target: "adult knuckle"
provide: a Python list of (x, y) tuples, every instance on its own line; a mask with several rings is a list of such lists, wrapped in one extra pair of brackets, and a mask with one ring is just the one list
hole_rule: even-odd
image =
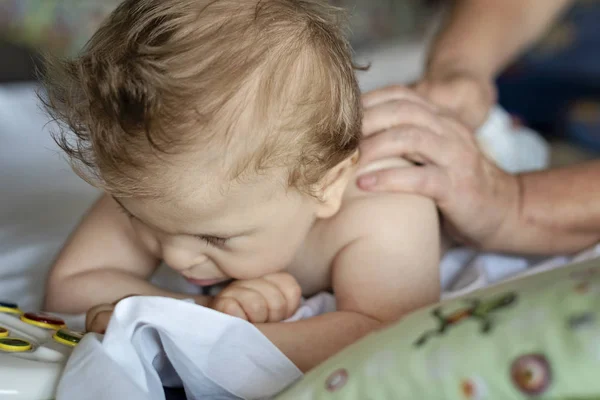
[(422, 132), (417, 128), (413, 126), (409, 126), (411, 127), (399, 128), (394, 129), (391, 133), (391, 137), (392, 141), (398, 143), (403, 142), (415, 145), (419, 144), (422, 140)]
[(464, 172), (470, 174), (474, 172), (475, 167), (478, 163), (481, 155), (482, 156), (481, 152), (478, 147), (474, 146), (465, 146), (460, 149), (457, 157), (461, 160), (461, 164), (466, 166)]
[(403, 95), (409, 92), (411, 90), (406, 87), (406, 86), (399, 84), (393, 84), (384, 89), (390, 93), (397, 95)]
[(441, 185), (440, 181), (434, 175), (428, 174), (424, 174), (419, 182), (420, 186), (420, 191), (427, 193), (436, 194), (440, 193), (440, 189)]
[(445, 113), (440, 116), (440, 119), (446, 131), (455, 134), (462, 134), (466, 128), (458, 119), (456, 114), (450, 113)]
[(386, 148), (389, 144), (393, 140), (387, 132), (383, 132), (385, 133), (378, 134), (371, 138), (368, 142), (364, 143), (363, 147), (361, 149), (362, 156), (378, 155), (385, 151)]
[(445, 100), (449, 97), (448, 93), (453, 91), (452, 85), (445, 82), (439, 82), (428, 87), (428, 97), (433, 101), (445, 103)]
[(420, 107), (413, 101), (409, 99), (399, 99), (395, 101), (394, 102), (394, 108), (397, 112), (405, 114), (409, 116), (416, 110), (420, 109)]
[(419, 192), (428, 192), (429, 190), (432, 186), (431, 178), (427, 175), (422, 175), (420, 179), (418, 181), (416, 185)]

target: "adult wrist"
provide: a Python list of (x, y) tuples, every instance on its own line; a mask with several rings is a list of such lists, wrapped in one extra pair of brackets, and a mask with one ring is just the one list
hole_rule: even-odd
[(473, 63), (471, 59), (473, 55), (462, 55), (454, 52), (454, 54), (444, 55), (433, 57), (427, 62), (425, 73), (425, 77), (429, 79), (443, 79), (455, 76), (471, 76), (482, 81), (493, 81), (494, 77), (494, 71), (482, 64)]
[(497, 228), (494, 233), (488, 240), (481, 243), (481, 247), (486, 250), (493, 251), (518, 252), (521, 246), (520, 239), (520, 234), (524, 232), (525, 228), (522, 218), (525, 199), (523, 175), (517, 174), (515, 175), (503, 173), (504, 177), (500, 178), (503, 182), (498, 191), (499, 207), (500, 219)]

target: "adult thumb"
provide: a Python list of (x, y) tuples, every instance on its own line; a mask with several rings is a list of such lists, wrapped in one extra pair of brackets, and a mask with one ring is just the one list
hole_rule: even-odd
[(444, 183), (443, 176), (437, 167), (429, 165), (412, 167), (384, 169), (362, 175), (357, 178), (357, 186), (364, 191), (381, 192), (409, 193), (422, 195), (437, 200), (442, 196)]

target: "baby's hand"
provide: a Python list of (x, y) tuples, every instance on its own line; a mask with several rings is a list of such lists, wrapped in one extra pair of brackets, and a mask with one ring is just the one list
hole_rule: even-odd
[(86, 318), (85, 327), (87, 332), (93, 332), (97, 333), (104, 334), (113, 312), (118, 302), (126, 298), (131, 297), (136, 295), (128, 295), (112, 303), (102, 304), (97, 305), (89, 309), (86, 314)]
[(299, 306), (301, 298), (301, 289), (295, 278), (290, 274), (281, 272), (267, 275), (261, 278), (249, 280), (241, 280), (233, 282), (214, 298), (210, 306), (213, 309), (254, 323), (279, 322), (292, 316)]
[(103, 334), (105, 333), (107, 326), (116, 305), (116, 303), (109, 304), (101, 304), (93, 307), (89, 309), (86, 315), (86, 319), (85, 326), (87, 332), (93, 332)]

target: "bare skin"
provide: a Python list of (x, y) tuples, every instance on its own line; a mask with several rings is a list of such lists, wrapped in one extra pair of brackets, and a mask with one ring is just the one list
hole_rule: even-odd
[[(351, 159), (332, 170), (325, 181), (323, 202), (290, 188), (284, 189), (273, 176), (247, 186), (241, 184), (222, 197), (213, 189), (212, 195), (190, 196), (165, 208), (165, 203), (124, 199), (118, 200), (131, 216), (126, 215), (114, 199), (105, 195), (87, 215), (57, 260), (48, 282), (47, 309), (61, 312), (83, 312), (91, 308), (88, 314), (88, 329), (95, 331), (104, 331), (114, 306), (110, 304), (129, 294), (159, 295), (180, 298), (189, 296), (164, 291), (149, 284), (147, 280), (161, 260), (191, 280), (236, 279), (215, 299), (196, 296), (196, 302), (251, 321), (301, 369), (305, 372), (369, 332), (439, 298), (439, 280), (440, 234), (437, 213), (433, 202), (420, 196), (401, 194), (368, 194), (356, 188), (357, 167)], [(336, 293), (338, 311), (306, 320), (290, 323), (273, 323), (289, 317), (298, 306), (300, 294), (308, 295), (330, 288)], [(411, 164), (402, 160), (388, 160), (368, 168), (381, 168), (391, 165), (404, 167)], [(213, 237), (207, 243), (192, 234), (234, 236), (223, 243)], [(187, 174), (185, 179), (198, 183), (201, 178)]]
[(422, 162), (423, 166), (403, 169), (387, 169), (360, 178), (359, 185), (363, 190), (421, 194), (434, 199), (444, 217), (444, 224), (456, 240), (490, 250), (537, 254), (553, 254), (579, 251), (600, 240), (600, 210), (597, 205), (600, 193), (592, 183), (600, 179), (600, 163), (590, 162), (575, 166), (513, 176), (506, 174), (484, 157), (473, 138), (474, 129), (481, 125), (495, 99), (494, 78), (511, 60), (534, 42), (572, 1), (514, 0), (500, 2), (492, 0), (458, 0), (447, 22), (440, 32), (431, 50), (425, 75), (414, 87), (421, 97), (407, 88), (389, 87), (370, 93), (368, 101), (379, 103), (365, 118), (365, 139), (360, 147), (364, 162), (395, 156), (403, 156)]
[(366, 190), (378, 192), (390, 191), (420, 194), (434, 199), (445, 218), (444, 223), (447, 230), (458, 241), (494, 251), (537, 254), (563, 254), (582, 250), (600, 240), (600, 190), (592, 183), (600, 179), (600, 163), (595, 161), (571, 167), (514, 175), (503, 172), (484, 156), (478, 147), (473, 132), (453, 116), (417, 97), (415, 93), (405, 88), (396, 87), (393, 91), (389, 88), (370, 95), (388, 101), (393, 96), (396, 100), (395, 112), (389, 112), (389, 103), (383, 102), (365, 115), (365, 134), (377, 136), (366, 140), (363, 146), (364, 163), (371, 162), (379, 157), (402, 156), (420, 161), (423, 165), (400, 169), (385, 169), (359, 178), (359, 185)]
[(434, 103), (457, 114), (460, 119), (471, 128), (477, 128), (484, 122), (491, 106), (497, 100), (493, 79), (510, 61), (527, 48), (548, 29), (552, 22), (573, 0), (555, 0), (550, 2), (542, 0), (508, 0), (504, 1), (486, 0), (460, 0), (455, 3), (445, 24), (436, 38), (430, 51), (425, 74), (416, 86), (416, 90)]

